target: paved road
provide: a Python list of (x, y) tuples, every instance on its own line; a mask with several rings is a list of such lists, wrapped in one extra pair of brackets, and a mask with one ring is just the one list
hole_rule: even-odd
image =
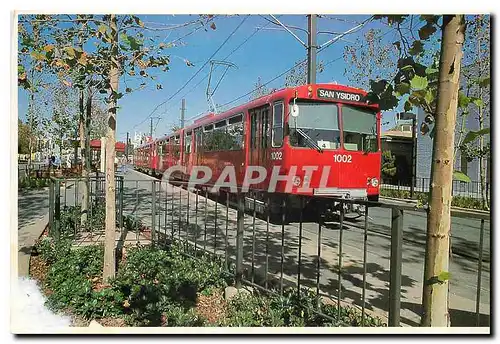
[[(225, 256), (227, 244), (228, 256), (234, 260), (235, 248), (236, 212), (212, 201), (207, 201), (207, 215), (205, 216), (205, 198), (198, 195), (198, 207), (196, 211), (196, 195), (170, 185), (163, 185), (162, 192), (157, 194), (156, 228), (164, 232), (186, 237), (198, 246), (204, 246)], [(281, 226), (270, 224), (268, 233), (266, 222), (260, 219), (255, 220), (255, 236), (252, 236), (254, 225), (253, 218), (247, 214), (245, 218), (244, 263), (251, 271), (253, 250), (253, 267), (259, 274), (264, 275), (267, 249), (267, 257), (269, 272), (279, 276), (280, 270), (282, 239), (284, 244), (283, 253), (284, 258), (283, 271), (285, 279), (297, 280), (298, 257), (299, 223), (292, 223), (283, 227), (283, 239)], [(388, 302), (390, 238), (387, 234), (390, 227), (390, 209), (371, 209), (369, 215), (369, 232), (367, 243), (366, 308), (378, 314), (387, 314)], [(417, 212), (405, 212), (404, 227), (401, 318), (403, 323), (414, 326), (418, 324), (421, 300), (425, 231), (425, 215)], [(477, 277), (477, 260), (453, 254), (450, 267), (451, 281), (450, 311), (453, 326), (475, 326), (475, 308)], [(341, 300), (361, 305), (362, 301), (363, 269), (363, 234), (362, 221), (345, 222), (342, 244)], [(323, 293), (337, 295), (339, 283), (338, 272), (339, 240), (340, 232), (338, 224), (328, 223), (321, 229), (320, 289)], [(147, 225), (151, 225), (152, 204), (151, 200), (152, 178), (129, 169), (125, 174), (124, 214), (134, 214)], [(301, 282), (315, 288), (317, 273), (318, 223), (305, 221), (303, 227), (301, 262)], [(453, 247), (464, 246), (473, 251), (475, 237), (479, 231), (479, 221), (471, 219), (452, 219)], [(489, 264), (483, 263), (480, 310), (483, 327), (489, 323), (490, 283)], [(485, 234), (485, 249), (489, 251), (489, 222)]]

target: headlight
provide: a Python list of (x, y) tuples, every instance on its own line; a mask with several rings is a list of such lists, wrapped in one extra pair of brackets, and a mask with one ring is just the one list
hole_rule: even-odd
[(378, 179), (377, 178), (373, 178), (372, 177), (371, 182), (372, 187), (377, 187), (379, 183)]

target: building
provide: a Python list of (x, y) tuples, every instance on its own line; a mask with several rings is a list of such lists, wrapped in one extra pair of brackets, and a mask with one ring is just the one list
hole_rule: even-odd
[(412, 153), (413, 145), (411, 127), (411, 120), (409, 125), (407, 121), (403, 121), (396, 119), (396, 127), (386, 131), (381, 134), (381, 147), (382, 151), (390, 151), (395, 158), (396, 175), (388, 180), (383, 180), (383, 184), (404, 185), (411, 185), (412, 167)]

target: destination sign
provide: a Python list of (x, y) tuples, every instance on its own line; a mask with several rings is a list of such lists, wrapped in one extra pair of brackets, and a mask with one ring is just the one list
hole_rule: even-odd
[(318, 89), (317, 94), (319, 98), (325, 98), (334, 100), (338, 100), (356, 102), (360, 102), (365, 103), (366, 101), (365, 97), (363, 95), (355, 93), (341, 91), (333, 90), (322, 89)]

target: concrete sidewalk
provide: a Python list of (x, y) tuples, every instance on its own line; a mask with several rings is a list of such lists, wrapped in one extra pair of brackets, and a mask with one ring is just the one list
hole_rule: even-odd
[[(35, 243), (42, 234), (49, 222), (49, 188), (34, 190), (24, 190), (18, 192), (18, 239), (17, 243), (18, 259), (18, 276), (29, 276), (29, 266), (31, 253)], [(69, 203), (74, 202), (74, 194), (70, 191), (67, 195), (64, 191), (73, 187), (72, 183), (61, 187), (61, 198)]]
[(49, 219), (49, 215), (47, 212), (42, 218), (35, 222), (27, 225), (19, 229), (18, 234), (18, 276), (29, 276), (29, 270), (30, 258), (32, 250), (35, 244), (38, 239), (42, 234), (48, 224)]

